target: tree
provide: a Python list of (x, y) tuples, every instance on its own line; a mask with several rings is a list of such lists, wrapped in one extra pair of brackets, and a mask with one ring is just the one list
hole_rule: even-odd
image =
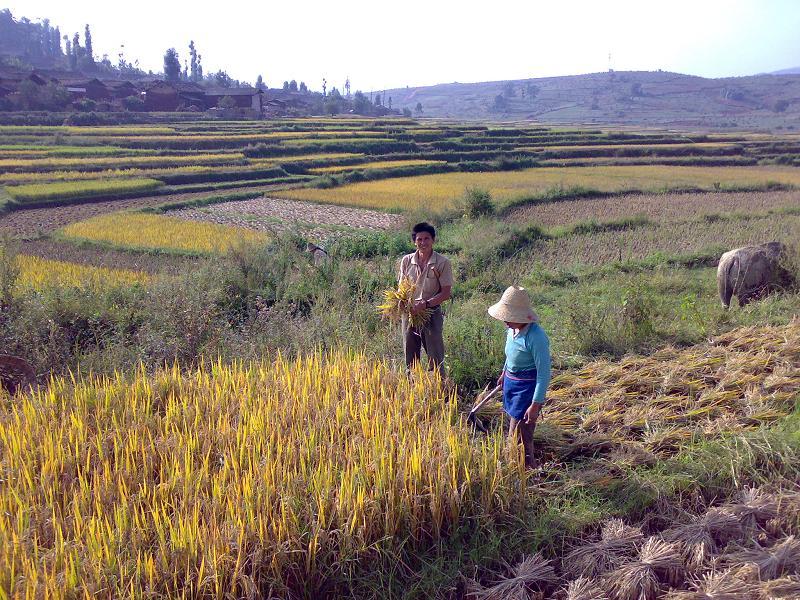
[(52, 47), (54, 54), (54, 56), (58, 57), (63, 56), (61, 45), (61, 38), (60, 29), (58, 26), (53, 30), (51, 31), (52, 37)]
[(391, 95), (388, 99), (388, 107), (391, 111), (392, 107), (392, 99)]
[(218, 107), (225, 110), (230, 110), (236, 108), (236, 101), (230, 96), (223, 96), (218, 102)]
[(307, 87), (305, 83), (301, 81), (299, 87), (299, 91), (302, 93), (307, 93), (308, 91)]
[(498, 112), (502, 112), (506, 110), (508, 106), (508, 101), (503, 94), (498, 94), (494, 99), (494, 103), (492, 109)]
[(297, 81), (293, 79), (289, 83), (289, 91), (293, 92), (297, 92), (298, 90), (298, 86)]
[(325, 111), (327, 114), (334, 115), (341, 113), (341, 101), (339, 97), (335, 97), (331, 96), (324, 104)]
[(91, 33), (88, 23), (85, 26), (84, 40), (85, 48), (86, 55), (89, 63), (94, 64), (94, 59)]
[(363, 115), (369, 115), (371, 112), (372, 106), (368, 98), (360, 91), (356, 91), (354, 96), (353, 103), (353, 109), (355, 113)]
[(374, 104), (376, 106), (381, 106), (382, 104), (382, 99), (381, 94), (376, 94)]
[(289, 91), (289, 83), (288, 81), (284, 81), (282, 87), (283, 91)]
[(217, 86), (225, 88), (229, 88), (233, 86), (233, 81), (231, 77), (223, 70), (218, 70), (213, 76), (214, 82)]
[(344, 86), (346, 93), (347, 98), (350, 98), (351, 90), (351, 86), (349, 76), (346, 79), (346, 81)]
[(125, 109), (132, 112), (140, 111), (144, 111), (144, 101), (140, 97), (133, 95), (127, 97), (122, 99), (122, 104)]
[(423, 112), (423, 107), (421, 103), (421, 102), (418, 101), (417, 105), (416, 103), (415, 111), (419, 114), (421, 115)]
[(173, 82), (178, 82), (180, 78), (181, 68), (177, 51), (173, 48), (169, 48), (164, 55), (164, 76), (166, 81)]
[(264, 83), (263, 80), (262, 75), (259, 74), (256, 81), (256, 86), (255, 84), (256, 89), (263, 91), (266, 91), (267, 87)]
[(412, 115), (412, 111), (408, 107), (404, 107), (402, 110), (403, 115), (410, 118)]
[(193, 40), (190, 40), (189, 48), (190, 54), (190, 79), (193, 83), (198, 81), (198, 57), (195, 45)]
[(325, 78), (323, 78), (322, 87), (323, 92), (322, 94), (324, 98), (326, 96), (327, 82)]
[(73, 58), (71, 46), (71, 43), (68, 36), (64, 34), (63, 39), (65, 43), (65, 52), (69, 60), (71, 66), (72, 64)]
[(512, 98), (516, 96), (516, 90), (515, 92), (514, 82), (509, 81), (504, 84), (502, 94), (507, 98)]
[(53, 57), (53, 50), (51, 44), (52, 40), (49, 19), (44, 18), (42, 22), (41, 29), (41, 39), (43, 54), (48, 57)]

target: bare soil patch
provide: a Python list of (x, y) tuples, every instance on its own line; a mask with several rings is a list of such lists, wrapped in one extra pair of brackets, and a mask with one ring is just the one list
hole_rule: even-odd
[(505, 218), (508, 222), (523, 223), (536, 223), (547, 227), (560, 226), (593, 219), (599, 221), (611, 220), (641, 214), (654, 221), (663, 222), (686, 220), (713, 213), (761, 213), (789, 206), (800, 207), (800, 191), (782, 191), (778, 192), (766, 192), (655, 194), (636, 194), (589, 199), (564, 201), (527, 206), (511, 211)]
[(403, 216), (371, 210), (277, 198), (262, 197), (250, 200), (229, 202), (196, 208), (189, 208), (171, 211), (169, 215), (184, 219), (204, 221), (247, 228), (262, 231), (298, 231), (311, 238), (320, 241), (327, 241), (345, 234), (351, 229), (364, 230), (389, 230), (401, 227), (404, 223)]

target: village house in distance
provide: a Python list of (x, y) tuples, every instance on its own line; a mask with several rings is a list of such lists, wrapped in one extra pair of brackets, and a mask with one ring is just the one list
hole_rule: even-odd
[(261, 89), (250, 87), (228, 88), (207, 88), (193, 82), (170, 82), (152, 77), (133, 80), (101, 79), (76, 72), (39, 69), (27, 70), (6, 66), (0, 66), (0, 110), (18, 110), (27, 108), (27, 97), (44, 91), (47, 86), (60, 89), (67, 94), (72, 108), (91, 106), (92, 110), (107, 112), (132, 111), (163, 112), (216, 112), (248, 118), (262, 118), (304, 115), (310, 110), (310, 100), (305, 94), (281, 89)]

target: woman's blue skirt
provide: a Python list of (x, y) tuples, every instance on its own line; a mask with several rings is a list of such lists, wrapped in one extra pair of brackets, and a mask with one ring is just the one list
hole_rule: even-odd
[(503, 404), (505, 412), (513, 418), (521, 420), (528, 409), (531, 406), (536, 386), (537, 374), (537, 370), (533, 369), (514, 373), (506, 372), (504, 376), (503, 389)]

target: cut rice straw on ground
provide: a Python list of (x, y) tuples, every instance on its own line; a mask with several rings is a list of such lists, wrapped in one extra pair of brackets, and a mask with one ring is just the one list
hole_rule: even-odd
[(603, 527), (600, 540), (592, 543), (584, 543), (567, 555), (564, 561), (565, 568), (574, 575), (593, 577), (599, 576), (619, 567), (636, 556), (637, 551), (644, 539), (641, 528), (628, 526), (618, 519), (611, 519)]
[(519, 598), (521, 600), (530, 598), (529, 589), (545, 590), (557, 583), (558, 579), (552, 565), (539, 554), (535, 554), (525, 558), (517, 565), (511, 569), (511, 577), (501, 580), (487, 588), (476, 585), (474, 589), (468, 593), (468, 597), (480, 600), (510, 600)]
[(662, 584), (673, 585), (681, 581), (684, 574), (684, 569), (677, 545), (668, 543), (652, 536), (642, 547), (639, 556), (639, 561), (624, 565), (606, 576), (606, 588), (615, 599), (622, 600), (654, 600), (659, 595)]

